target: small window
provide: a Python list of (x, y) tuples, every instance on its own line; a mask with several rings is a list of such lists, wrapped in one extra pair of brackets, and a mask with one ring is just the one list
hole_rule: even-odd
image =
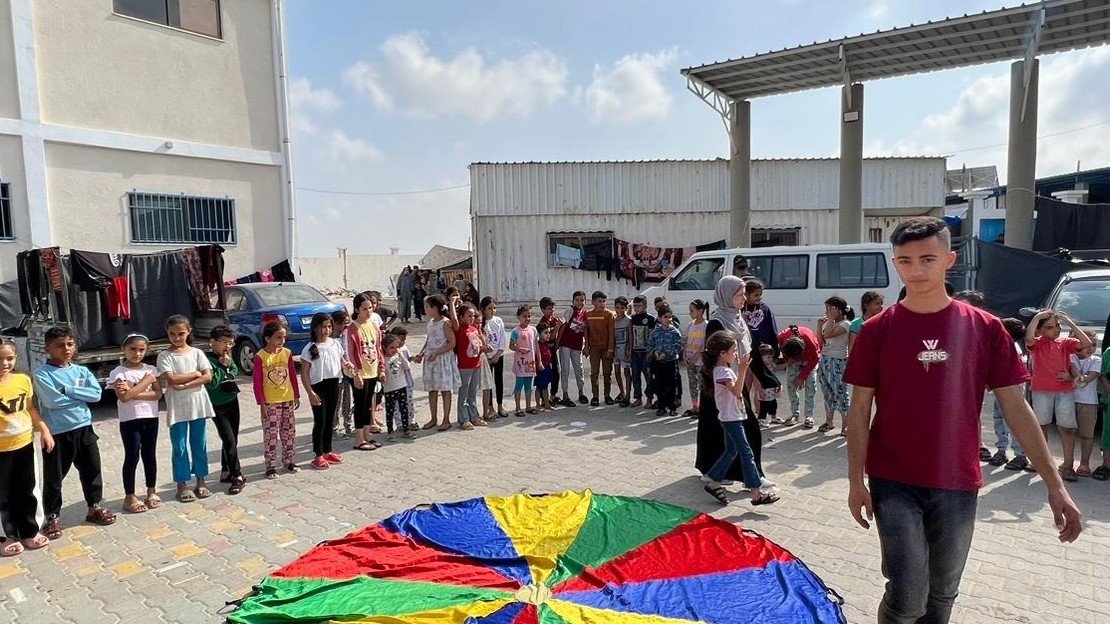
[(869, 242), (874, 243), (883, 243), (883, 228), (869, 228), (868, 233), (868, 238)]
[(603, 257), (610, 260), (613, 256), (613, 232), (549, 232), (547, 235), (548, 267), (561, 267), (584, 268), (592, 263), (596, 266), (599, 258)]
[(791, 228), (759, 229), (753, 228), (751, 231), (751, 247), (755, 248), (777, 246), (797, 246), (799, 238), (800, 228)]
[(829, 289), (846, 288), (886, 288), (889, 284), (885, 255), (878, 253), (845, 253), (843, 254), (819, 254), (817, 258), (817, 266), (816, 287)]
[(713, 290), (722, 274), (721, 270), (725, 262), (724, 258), (716, 257), (712, 258), (700, 258), (691, 262), (672, 280), (670, 290), (683, 290), (696, 291)]
[(128, 196), (132, 243), (177, 244), (236, 244), (235, 207), (233, 199), (131, 192)]
[(761, 280), (767, 289), (804, 289), (808, 287), (808, 271), (809, 255), (779, 255), (777, 256), (748, 256), (749, 272)]
[(216, 38), (222, 37), (219, 0), (114, 0), (114, 9), (115, 13)]
[(10, 195), (10, 187), (9, 183), (0, 183), (0, 240), (16, 240), (12, 218)]

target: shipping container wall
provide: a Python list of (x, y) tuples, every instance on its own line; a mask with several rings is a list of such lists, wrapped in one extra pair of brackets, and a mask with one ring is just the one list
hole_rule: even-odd
[[(471, 164), (471, 212), (477, 216), (510, 215), (562, 215), (672, 213), (722, 211), (728, 208), (728, 161), (724, 160), (635, 162)], [(779, 210), (833, 210), (839, 205), (839, 161), (835, 159), (808, 160), (759, 160), (752, 163), (752, 211)], [(865, 209), (933, 208), (944, 205), (945, 159), (939, 158), (866, 159), (863, 164), (863, 204)]]
[[(478, 288), (482, 295), (489, 295), (503, 303), (516, 304), (528, 302), (536, 304), (541, 296), (549, 296), (560, 302), (570, 301), (572, 292), (579, 290), (589, 293), (602, 289), (611, 299), (619, 295), (631, 296), (653, 284), (644, 284), (638, 289), (629, 281), (606, 275), (605, 271), (587, 271), (566, 267), (549, 267), (547, 248), (549, 233), (594, 233), (611, 232), (615, 239), (661, 247), (696, 246), (722, 240), (728, 231), (729, 216), (726, 210), (696, 214), (486, 216), (473, 217)], [(753, 212), (752, 229), (797, 230), (799, 245), (834, 244), (838, 242), (838, 215), (836, 210), (782, 211)], [(864, 241), (873, 229), (882, 242), (886, 242), (893, 228), (905, 218), (895, 217), (867, 217), (865, 221)]]

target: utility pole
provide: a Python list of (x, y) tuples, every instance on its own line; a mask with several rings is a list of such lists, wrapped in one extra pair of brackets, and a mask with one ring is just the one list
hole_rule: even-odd
[(342, 272), (343, 286), (344, 290), (348, 290), (347, 263), (347, 252), (348, 248), (337, 248), (340, 257), (342, 261)]

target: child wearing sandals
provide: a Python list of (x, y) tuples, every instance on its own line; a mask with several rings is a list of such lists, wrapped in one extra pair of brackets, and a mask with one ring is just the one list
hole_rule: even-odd
[[(516, 417), (524, 417), (525, 413), (535, 414), (539, 411), (532, 407), (532, 396), (533, 384), (537, 371), (541, 367), (536, 330), (530, 326), (531, 315), (530, 306), (522, 304), (517, 311), (518, 326), (514, 328), (510, 336), (509, 348), (514, 354), (512, 371), (516, 379), (514, 388), (515, 412)], [(520, 400), (522, 392), (524, 394), (526, 407), (525, 411), (521, 411)]]
[(536, 402), (538, 410), (553, 411), (554, 407), (550, 389), (554, 384), (553, 377), (553, 370), (554, 354), (549, 346), (554, 330), (542, 321), (536, 327), (538, 338), (538, 348), (539, 356), (535, 381)]
[(410, 410), (409, 389), (410, 370), (408, 356), (402, 352), (404, 341), (402, 336), (390, 330), (383, 338), (382, 343), (387, 373), (386, 380), (383, 386), (386, 414), (387, 441), (395, 441), (395, 425), (399, 425), (402, 437), (413, 440), (416, 436), (411, 421), (412, 414)]
[(751, 447), (744, 433), (742, 421), (748, 416), (740, 405), (743, 393), (743, 382), (735, 367), (742, 373), (746, 371), (749, 354), (740, 357), (738, 340), (730, 331), (718, 331), (708, 338), (705, 346), (702, 384), (712, 385), (714, 392), (713, 396), (718, 412), (718, 417), (725, 436), (725, 447), (721, 456), (706, 474), (709, 480), (703, 489), (724, 506), (730, 503), (722, 482), (729, 468), (739, 454), (745, 484), (751, 491), (751, 504), (756, 505), (771, 504), (779, 500), (774, 484), (760, 476)]
[[(112, 370), (106, 384), (114, 390), (118, 401), (117, 405), (120, 432), (124, 448), (124, 459), (122, 474), (125, 495), (123, 510), (130, 513), (142, 513), (161, 506), (162, 502), (156, 493), (157, 477), (157, 465), (156, 452), (159, 423), (159, 400), (163, 394), (156, 367), (144, 363), (149, 341), (146, 336), (139, 334), (127, 335), (122, 344), (124, 363)], [(143, 465), (146, 489), (146, 499), (140, 499), (135, 493), (136, 470), (141, 457)]]
[[(352, 406), (352, 395), (354, 371), (352, 366), (344, 366), (344, 374), (340, 381), (336, 403), (335, 424), (333, 431), (336, 436), (349, 437), (354, 431), (354, 424)], [(336, 340), (345, 360), (349, 362), (347, 354), (347, 330), (351, 323), (351, 319), (347, 309), (333, 311), (331, 315), (332, 325), (332, 332), (331, 337)]]
[(238, 397), (239, 389), (236, 380), (240, 373), (239, 369), (231, 356), (231, 351), (235, 337), (234, 331), (228, 325), (218, 325), (211, 330), (208, 357), (212, 372), (212, 379), (205, 385), (215, 415), (213, 420), (221, 443), (221, 467), (220, 482), (229, 484), (228, 495), (240, 494), (246, 481), (242, 471), (238, 453), (238, 442), (241, 420), (241, 415)]
[(76, 467), (80, 477), (83, 492), (88, 509), (85, 521), (102, 526), (112, 525), (117, 517), (102, 505), (102, 470), (98, 439), (92, 428), (92, 416), (89, 404), (101, 400), (101, 387), (88, 368), (71, 363), (77, 349), (73, 330), (68, 327), (52, 327), (45, 332), (45, 346), (48, 362), (37, 368), (33, 377), (34, 393), (43, 421), (49, 430), (55, 443), (53, 451), (43, 448), (43, 506), (46, 517), (42, 532), (50, 540), (61, 538), (62, 528), (59, 517), (62, 505), (62, 484), (71, 467)]
[[(414, 432), (419, 428), (416, 424), (415, 391), (415, 379), (412, 373), (411, 365), (404, 367), (404, 374), (406, 382), (406, 396), (410, 421)], [(388, 333), (397, 336), (400, 341), (398, 352), (405, 360), (409, 365), (416, 360), (407, 346), (408, 330), (403, 326), (399, 325), (391, 328)]]
[[(187, 317), (175, 314), (165, 321), (170, 348), (158, 354), (156, 365), (165, 392), (166, 408), (166, 419), (170, 432), (172, 471), (177, 487), (175, 498), (182, 504), (212, 495), (205, 482), (208, 475), (206, 429), (207, 419), (214, 417), (214, 410), (205, 387), (212, 379), (211, 363), (202, 351), (191, 346), (192, 327)], [(195, 487), (191, 493), (187, 487), (190, 475), (195, 476)]]
[(296, 368), (291, 351), (284, 347), (287, 333), (284, 325), (278, 322), (270, 322), (263, 327), (262, 336), (264, 347), (254, 356), (253, 385), (255, 398), (260, 407), (267, 479), (275, 479), (277, 475), (277, 447), (280, 438), (282, 449), (282, 465), (290, 474), (301, 471), (294, 461), (295, 451), (295, 424), (294, 411), (300, 407), (299, 398), (300, 394)]
[(457, 406), (457, 419), (460, 429), (470, 431), (476, 426), (486, 426), (487, 422), (481, 416), (478, 409), (478, 397), (481, 375), (481, 366), (488, 348), (478, 322), (478, 313), (474, 306), (468, 303), (461, 303), (452, 319), (457, 323), (456, 334), (456, 356), (461, 381)]
[(308, 395), (313, 416), (312, 443), (314, 458), (310, 465), (317, 470), (327, 470), (331, 464), (342, 464), (344, 460), (338, 453), (334, 452), (332, 439), (339, 387), (343, 376), (343, 368), (348, 364), (344, 351), (340, 346), (340, 341), (332, 338), (332, 320), (330, 314), (319, 312), (312, 316), (310, 324), (310, 341), (301, 352), (301, 380)]
[[(429, 405), (431, 412), (431, 420), (422, 427), (426, 430), (435, 429), (442, 432), (451, 429), (450, 418), (452, 393), (462, 385), (455, 355), (455, 327), (447, 315), (454, 315), (454, 306), (457, 300), (457, 295), (453, 296), (450, 305), (441, 295), (430, 295), (425, 300), (425, 311), (429, 319), (427, 323), (427, 340), (421, 352), (414, 357), (413, 361), (424, 364), (423, 371), (423, 378), (425, 389), (429, 394)], [(437, 411), (438, 407), (437, 400), (442, 396), (443, 418), (442, 424), (438, 424)]]
[(34, 432), (40, 433), (45, 454), (54, 450), (54, 441), (49, 430), (35, 406), (33, 383), (27, 375), (14, 372), (17, 354), (15, 343), (7, 338), (0, 338), (0, 405), (5, 406), (0, 412), (0, 507), (4, 512), (1, 517), (4, 539), (0, 546), (0, 556), (7, 557), (19, 555), (25, 550), (35, 550), (45, 547), (50, 540), (40, 533), (36, 518), (38, 503), (34, 493), (36, 481), (34, 454)]

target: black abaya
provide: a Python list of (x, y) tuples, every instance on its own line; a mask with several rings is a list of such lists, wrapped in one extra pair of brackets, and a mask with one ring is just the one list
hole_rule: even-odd
[[(701, 388), (696, 445), (695, 467), (702, 475), (708, 472), (724, 452), (724, 433), (718, 418), (718, 412), (715, 401), (713, 384), (702, 384)], [(756, 465), (762, 476), (761, 453), (762, 438), (757, 419), (750, 417), (743, 421), (745, 434), (752, 449)], [(743, 482), (743, 472), (739, 455), (733, 462), (726, 473), (725, 479), (739, 482)], [(707, 338), (716, 332), (724, 329), (719, 321), (712, 320), (707, 324), (706, 333)], [(705, 366), (713, 366), (713, 363), (705, 362)]]

